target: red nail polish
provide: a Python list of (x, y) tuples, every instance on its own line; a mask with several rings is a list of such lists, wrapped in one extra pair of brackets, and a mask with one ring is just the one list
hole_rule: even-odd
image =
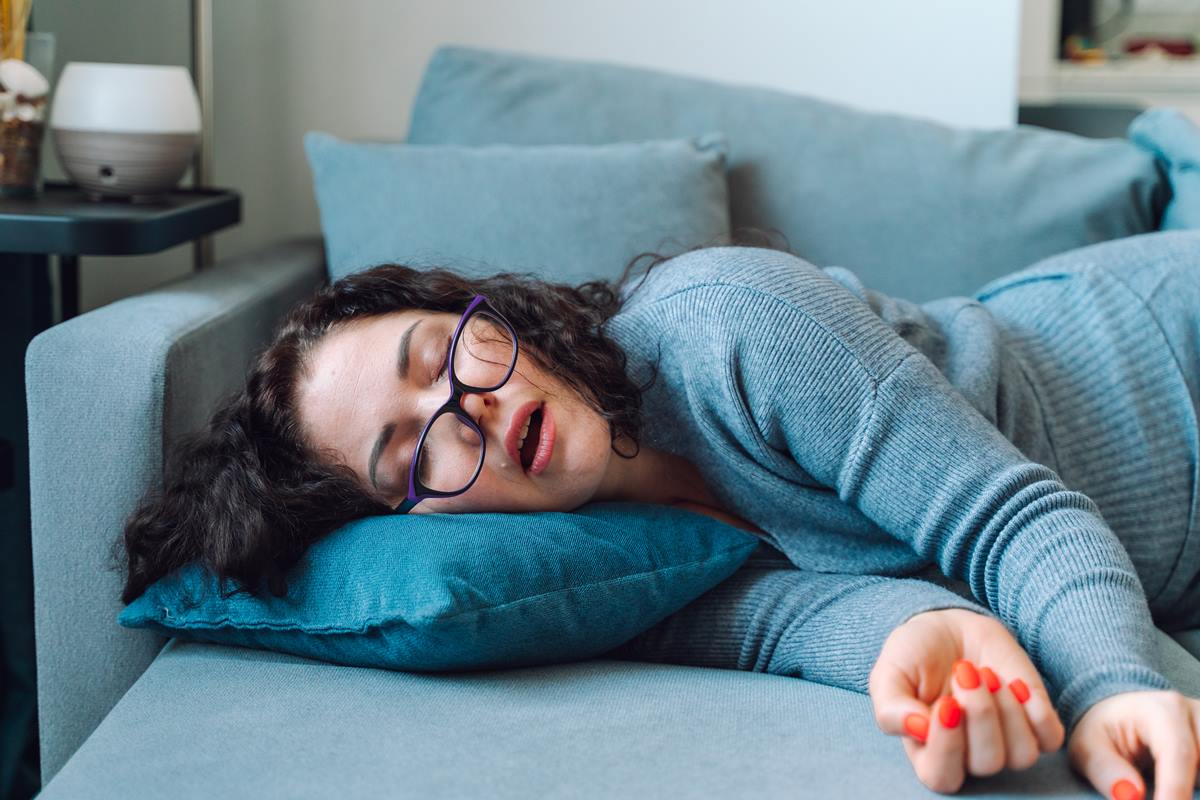
[(937, 712), (939, 720), (944, 727), (948, 729), (956, 728), (961, 719), (961, 708), (953, 696), (948, 695), (942, 697), (938, 702), (938, 707)]
[(921, 743), (925, 743), (927, 738), (929, 720), (925, 716), (913, 713), (906, 716), (904, 723), (904, 727), (907, 733)]
[(995, 693), (1002, 687), (999, 679), (993, 671), (987, 667), (983, 667), (979, 670), (990, 693)]
[(1024, 682), (1020, 679), (1016, 679), (1009, 684), (1012, 692), (1018, 701), (1023, 704), (1030, 698), (1030, 691)]
[(1111, 794), (1114, 800), (1142, 800), (1142, 795), (1135, 784), (1125, 779), (1121, 779), (1114, 784), (1111, 790)]
[(969, 660), (961, 659), (954, 663), (953, 670), (958, 684), (965, 689), (975, 689), (979, 687), (980, 683), (979, 676), (973, 664)]

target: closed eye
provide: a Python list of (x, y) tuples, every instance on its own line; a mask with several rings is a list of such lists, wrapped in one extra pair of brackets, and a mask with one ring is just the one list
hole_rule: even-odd
[(446, 346), (440, 359), (440, 368), (435, 378), (434, 383), (441, 382), (446, 375), (448, 366), (449, 352), (452, 337), (448, 337), (446, 341)]

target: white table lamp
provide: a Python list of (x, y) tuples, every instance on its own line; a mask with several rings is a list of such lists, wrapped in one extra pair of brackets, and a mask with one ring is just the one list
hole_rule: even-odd
[(56, 153), (65, 174), (95, 200), (108, 196), (126, 197), (135, 202), (154, 202), (177, 185), (192, 159), (202, 131), (200, 104), (188, 69), (180, 66), (71, 62), (63, 68), (51, 105), (50, 129)]

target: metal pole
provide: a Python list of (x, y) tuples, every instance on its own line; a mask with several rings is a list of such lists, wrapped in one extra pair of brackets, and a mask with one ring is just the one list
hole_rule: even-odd
[[(192, 48), (192, 73), (200, 101), (202, 125), (200, 141), (193, 160), (193, 188), (212, 186), (213, 108), (212, 34), (212, 0), (190, 0), (191, 6)], [(211, 236), (206, 236), (194, 241), (194, 271), (200, 271), (213, 264), (213, 242)]]

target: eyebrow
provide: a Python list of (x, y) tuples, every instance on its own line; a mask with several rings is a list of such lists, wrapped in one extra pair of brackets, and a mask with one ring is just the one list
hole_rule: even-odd
[[(376, 475), (377, 464), (382, 452), (390, 441), (397, 427), (392, 423), (388, 423), (381, 430), (374, 444), (368, 463), (368, 472), (371, 485), (378, 490), (378, 485)], [(422, 320), (418, 319), (404, 331), (400, 338), (396, 362), (398, 374), (402, 380), (407, 380), (410, 361), (410, 345), (413, 332)]]

